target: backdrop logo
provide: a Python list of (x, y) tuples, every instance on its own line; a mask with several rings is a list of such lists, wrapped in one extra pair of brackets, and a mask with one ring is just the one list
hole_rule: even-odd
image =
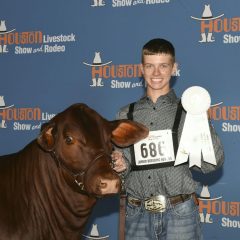
[(208, 189), (208, 186), (203, 186), (202, 192), (201, 192), (199, 200), (199, 210), (201, 222), (208, 223), (210, 224), (214, 222), (213, 221), (212, 215), (221, 216), (222, 216), (221, 222), (221, 226), (223, 227), (232, 228), (240, 228), (240, 221), (235, 220), (232, 218), (236, 218), (239, 219), (240, 213), (240, 202), (227, 202), (223, 200), (222, 201), (222, 196), (214, 198), (212, 198)]
[(29, 108), (23, 107), (20, 108), (14, 107), (14, 104), (10, 105), (6, 105), (4, 100), (4, 96), (0, 96), (0, 129), (7, 128), (12, 122), (13, 130), (33, 130), (40, 129), (41, 127), (42, 122), (40, 121), (49, 121), (53, 116), (54, 118), (55, 114), (51, 114), (47, 112), (43, 112), (40, 107), (33, 107), (35, 108), (27, 107)]
[[(8, 30), (6, 24), (5, 20), (1, 20), (0, 23), (0, 38), (1, 36), (1, 35), (13, 32), (14, 31), (16, 30), (14, 29)], [(7, 45), (5, 44), (0, 44), (0, 53), (8, 53)]]
[[(91, 82), (90, 86), (93, 87), (99, 87), (110, 86), (110, 88), (129, 88), (142, 87), (143, 85), (141, 79), (142, 75), (140, 67), (140, 64), (122, 64), (116, 65), (112, 64), (112, 61), (102, 62), (101, 52), (95, 52), (93, 60), (93, 63), (83, 62), (84, 65), (91, 67)], [(127, 80), (130, 79), (129, 81)]]
[(161, 4), (170, 3), (170, 0), (112, 0), (112, 7), (128, 7), (135, 6), (140, 4), (142, 5), (146, 5)]
[(94, 7), (100, 7), (105, 6), (105, 4), (104, 0), (91, 0), (92, 2), (91, 6)]
[(210, 4), (207, 5), (205, 5), (204, 8), (201, 18), (191, 16), (191, 18), (195, 20), (200, 21), (201, 33), (201, 39), (202, 40), (198, 41), (204, 43), (209, 42), (207, 43), (216, 41), (213, 35), (213, 31), (218, 32), (218, 28), (217, 30), (218, 24), (218, 19), (222, 17), (225, 14), (221, 14), (217, 16), (213, 16), (210, 8)]
[(240, 43), (240, 36), (235, 34), (240, 32), (240, 17), (227, 18), (223, 18), (224, 14), (223, 13), (215, 15), (211, 12), (210, 4), (206, 5), (204, 5), (204, 9), (202, 15), (202, 17), (195, 17), (191, 16), (191, 18), (200, 22), (200, 28), (201, 38), (198, 42), (205, 43), (211, 43), (215, 42), (215, 35), (219, 36), (222, 32), (223, 36), (223, 43), (226, 44), (236, 44)]
[(31, 31), (17, 32), (16, 29), (12, 29), (8, 30), (7, 25), (5, 20), (0, 20), (0, 54), (7, 53), (11, 52), (9, 48), (14, 48), (14, 53), (19, 55), (24, 54), (24, 55), (28, 54), (47, 53), (60, 53), (65, 52), (66, 48), (66, 42), (75, 42), (75, 33), (67, 34), (63, 34), (55, 35), (45, 34), (41, 31)]
[(240, 119), (240, 106), (224, 106), (216, 105), (218, 106), (211, 107), (209, 110), (209, 114), (211, 119), (218, 121), (223, 121), (222, 124), (222, 131), (225, 132), (233, 133), (240, 132), (240, 125), (238, 124), (234, 124), (231, 122), (236, 121), (234, 122), (239, 123)]
[(102, 80), (102, 74), (95, 74), (99, 71), (101, 72), (102, 67), (107, 65), (111, 63), (113, 61), (109, 61), (105, 63), (102, 63), (101, 54), (100, 52), (95, 52), (95, 55), (93, 59), (93, 64), (84, 62), (82, 63), (88, 66), (92, 67), (92, 84), (89, 86), (94, 87), (102, 87), (104, 86)]
[[(112, 7), (117, 8), (126, 7), (130, 7), (138, 5), (148, 5), (161, 4), (170, 3), (170, 0), (112, 0)], [(103, 0), (91, 0), (91, 7), (102, 7), (106, 5), (105, 1)]]
[[(112, 0), (112, 7), (129, 7), (139, 5), (146, 5), (161, 4), (170, 3), (170, 0)], [(91, 0), (91, 7), (102, 7), (106, 5), (105, 1), (103, 0)]]
[(209, 223), (213, 223), (211, 216), (211, 212), (208, 207), (207, 209), (205, 203), (206, 201), (208, 205), (211, 205), (211, 201), (215, 201), (222, 198), (222, 196), (214, 198), (211, 198), (211, 196), (207, 185), (203, 185), (202, 191), (201, 191), (199, 199), (199, 210), (201, 222)]
[[(5, 104), (4, 97), (5, 96), (0, 96), (0, 110), (5, 110), (14, 106), (14, 104), (6, 106), (8, 105)], [(7, 128), (6, 121), (7, 120), (3, 119), (0, 121), (0, 128)]]
[(92, 227), (91, 232), (90, 230), (90, 235), (86, 235), (82, 234), (82, 236), (83, 236), (87, 239), (98, 240), (102, 239), (100, 240), (105, 240), (109, 239), (109, 235), (101, 236), (99, 233), (98, 227), (97, 224), (93, 224)]

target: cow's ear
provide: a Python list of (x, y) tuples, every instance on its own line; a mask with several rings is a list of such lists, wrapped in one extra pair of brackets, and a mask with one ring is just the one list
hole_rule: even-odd
[(149, 132), (149, 129), (145, 126), (144, 125), (134, 121), (128, 120), (116, 120), (111, 122), (112, 126), (113, 126), (112, 135), (112, 140), (115, 145), (122, 147), (126, 147), (131, 145), (147, 137)]
[(54, 147), (55, 143), (55, 140), (53, 132), (54, 127), (54, 123), (44, 123), (41, 128), (41, 131), (37, 139), (38, 144), (45, 150), (48, 151), (52, 151)]

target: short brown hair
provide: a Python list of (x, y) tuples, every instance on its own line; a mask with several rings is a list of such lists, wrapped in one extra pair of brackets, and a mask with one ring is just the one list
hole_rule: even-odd
[(144, 55), (148, 55), (165, 54), (169, 54), (172, 56), (173, 60), (174, 63), (175, 61), (175, 51), (174, 47), (172, 43), (164, 39), (158, 38), (148, 41), (143, 47), (142, 50), (142, 61), (143, 63), (143, 59)]

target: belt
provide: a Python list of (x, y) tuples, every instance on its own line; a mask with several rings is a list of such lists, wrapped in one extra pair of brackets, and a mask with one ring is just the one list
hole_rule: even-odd
[(196, 205), (198, 205), (198, 201), (197, 197), (195, 193), (191, 193), (193, 194), (182, 194), (171, 197), (167, 197), (163, 195), (159, 195), (149, 198), (142, 200), (129, 196), (128, 197), (128, 201), (131, 205), (136, 206), (141, 206), (142, 203), (144, 203), (144, 205), (145, 209), (150, 211), (153, 212), (164, 212), (166, 209), (166, 205), (167, 199), (169, 200), (170, 204), (174, 206), (174, 205), (185, 202), (187, 200), (191, 198), (193, 198), (194, 201)]

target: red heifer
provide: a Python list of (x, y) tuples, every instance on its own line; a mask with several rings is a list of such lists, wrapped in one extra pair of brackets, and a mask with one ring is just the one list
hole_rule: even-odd
[(0, 157), (0, 240), (79, 240), (85, 225), (98, 196), (119, 193), (121, 186), (121, 182), (118, 176), (111, 168), (111, 160), (112, 142), (121, 147), (127, 146), (147, 136), (148, 130), (142, 125), (128, 120), (108, 121), (84, 104), (75, 104), (60, 113), (47, 123), (43, 125), (41, 132), (38, 138), (30, 143), (20, 152)]

